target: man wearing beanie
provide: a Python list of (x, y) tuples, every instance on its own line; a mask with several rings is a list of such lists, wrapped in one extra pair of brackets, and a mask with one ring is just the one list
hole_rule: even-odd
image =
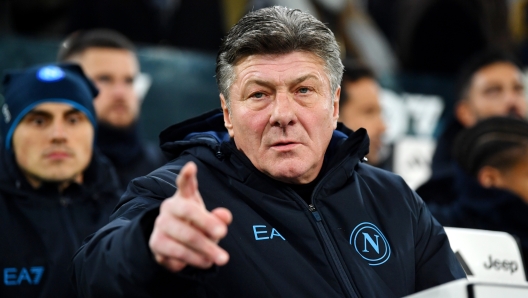
[(57, 60), (78, 63), (83, 69), (86, 74), (95, 84), (99, 90), (99, 95), (95, 99), (94, 104), (98, 118), (97, 143), (103, 154), (108, 157), (114, 166), (118, 175), (121, 186), (124, 190), (132, 179), (145, 175), (163, 165), (167, 161), (158, 144), (142, 139), (139, 129), (139, 121), (141, 101), (134, 89), (134, 84), (139, 72), (139, 64), (133, 44), (124, 36), (117, 31), (106, 29), (96, 29), (72, 33), (61, 45)]
[(75, 297), (74, 292), (68, 277), (68, 268), (72, 257), (85, 238), (107, 223), (110, 214), (119, 199), (118, 182), (117, 177), (109, 161), (98, 152), (95, 146), (96, 117), (92, 101), (98, 91), (87, 78), (79, 66), (71, 64), (51, 64), (6, 73), (3, 83), (3, 100), (0, 104), (0, 130), (2, 138), (0, 143), (0, 268), (2, 275), (0, 286), (0, 297)]

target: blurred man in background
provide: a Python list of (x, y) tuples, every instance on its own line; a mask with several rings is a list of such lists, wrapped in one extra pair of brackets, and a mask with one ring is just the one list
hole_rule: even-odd
[(510, 116), (516, 118), (525, 118), (527, 110), (527, 104), (521, 64), (511, 55), (502, 51), (488, 50), (474, 57), (460, 72), (457, 85), (457, 92), (458, 100), (455, 105), (454, 118), (439, 138), (432, 162), (432, 176), (428, 181), (417, 189), (418, 194), (427, 202), (450, 202), (457, 196), (453, 188), (454, 182), (454, 169), (452, 152), (453, 140), (462, 129), (473, 126), (480, 120), (493, 116)]
[(117, 171), (122, 189), (126, 188), (128, 182), (134, 178), (145, 175), (154, 169), (160, 166), (166, 161), (158, 145), (142, 139), (139, 132), (139, 121), (141, 101), (134, 89), (134, 83), (140, 71), (138, 62), (133, 44), (123, 35), (115, 31), (102, 29), (75, 32), (62, 43), (58, 55), (58, 60), (79, 63), (87, 75), (95, 84), (100, 92), (94, 103), (97, 114), (99, 126), (97, 133), (97, 142), (102, 151), (113, 163)]
[(343, 63), (345, 67), (341, 87), (339, 115), (339, 121), (354, 131), (362, 127), (366, 129), (370, 140), (369, 154), (367, 155), (368, 163), (376, 166), (380, 166), (383, 160), (381, 150), (383, 145), (382, 138), (386, 128), (382, 113), (382, 108), (380, 102), (380, 88), (372, 71), (352, 60), (345, 60)]

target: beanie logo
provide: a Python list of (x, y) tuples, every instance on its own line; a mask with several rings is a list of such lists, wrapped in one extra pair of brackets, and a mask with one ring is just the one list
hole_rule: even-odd
[(57, 81), (63, 78), (64, 78), (65, 75), (63, 71), (60, 67), (54, 66), (45, 66), (39, 70), (36, 77), (42, 81), (50, 82)]
[(11, 119), (11, 115), (7, 104), (4, 104), (2, 107), (2, 115), (3, 113), (5, 123), (9, 123)]

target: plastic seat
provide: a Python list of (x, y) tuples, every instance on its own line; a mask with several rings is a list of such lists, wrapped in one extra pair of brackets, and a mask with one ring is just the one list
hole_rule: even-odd
[(510, 281), (515, 282), (526, 281), (526, 277), (524, 269), (523, 259), (519, 244), (513, 236), (505, 232), (462, 228), (444, 227), (451, 246), (467, 275), (469, 280), (473, 279), (495, 281)]

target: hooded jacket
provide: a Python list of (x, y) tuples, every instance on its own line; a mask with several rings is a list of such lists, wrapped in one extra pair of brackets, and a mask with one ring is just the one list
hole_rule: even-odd
[(84, 181), (82, 185), (72, 184), (59, 194), (57, 184), (45, 184), (37, 190), (31, 187), (16, 164), (13, 153), (0, 144), (1, 151), (0, 165), (0, 267), (2, 278), (0, 285), (0, 297), (75, 297), (74, 289), (67, 274), (71, 259), (77, 249), (81, 246), (83, 239), (108, 223), (108, 219), (119, 198), (117, 177), (109, 162), (95, 151), (88, 168), (83, 174)]
[[(258, 171), (227, 135), (221, 113), (215, 111), (170, 127), (160, 134), (163, 149), (175, 159), (148, 175), (132, 181), (107, 226), (99, 230), (74, 256), (72, 276), (81, 297), (400, 297), (465, 276), (452, 251), (443, 229), (431, 215), (420, 198), (398, 176), (360, 162), (368, 150), (369, 141), (364, 128), (348, 135), (335, 131), (326, 153), (324, 165), (309, 204), (290, 188)], [(229, 209), (234, 215), (227, 236), (218, 243), (230, 254), (230, 261), (224, 266), (203, 270), (189, 266), (177, 273), (169, 272), (155, 262), (147, 244), (161, 202), (176, 193), (175, 180), (180, 169), (188, 160), (197, 163), (199, 190), (208, 210), (221, 206)]]

